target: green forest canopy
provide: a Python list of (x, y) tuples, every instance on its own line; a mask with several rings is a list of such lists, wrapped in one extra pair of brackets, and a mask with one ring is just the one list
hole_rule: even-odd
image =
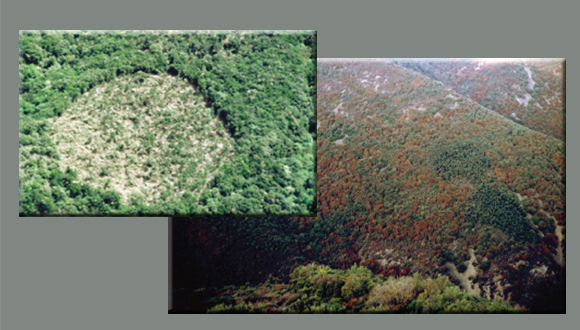
[[(315, 121), (316, 32), (200, 33), (196, 32), (170, 33), (115, 32), (104, 33), (76, 32), (20, 32), (20, 76), (20, 215), (147, 215), (244, 214), (309, 215), (315, 210), (314, 144), (316, 137)], [(210, 107), (210, 117), (219, 119), (224, 127), (232, 142), (226, 144), (231, 150), (231, 158), (215, 171), (215, 164), (199, 174), (195, 166), (187, 167), (179, 157), (154, 157), (138, 153), (132, 161), (147, 166), (143, 180), (170, 173), (175, 166), (185, 167), (181, 189), (176, 189), (167, 182), (152, 198), (126, 198), (113, 179), (107, 185), (107, 177), (114, 175), (111, 168), (105, 167), (95, 173), (99, 185), (79, 179), (79, 168), (63, 166), (63, 154), (54, 138), (60, 128), (58, 117), (79, 116), (84, 95), (105, 88), (122, 77), (137, 76), (136, 80), (123, 85), (128, 89), (138, 87), (150, 78), (168, 74), (189, 84), (203, 100), (188, 93), (183, 102), (196, 99)], [(89, 148), (96, 143), (113, 143), (120, 153), (126, 151), (127, 143), (114, 130), (119, 128), (114, 109), (122, 105), (147, 109), (166, 106), (156, 92), (149, 95), (138, 94), (133, 98), (103, 98), (102, 102), (94, 105), (106, 134), (105, 141), (87, 141)], [(162, 112), (159, 124), (171, 126), (172, 144), (167, 150), (186, 150), (182, 134), (187, 134), (186, 116)], [(155, 148), (155, 134), (142, 136)]]

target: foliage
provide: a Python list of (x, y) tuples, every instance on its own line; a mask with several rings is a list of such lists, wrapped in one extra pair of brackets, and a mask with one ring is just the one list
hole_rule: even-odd
[[(319, 251), (318, 262), (345, 269), (356, 263), (364, 263), (376, 274), (387, 276), (401, 276), (410, 272), (445, 273), (447, 260), (458, 265), (469, 259), (468, 249), (474, 249), (476, 261), (485, 260), (482, 268), (476, 266), (476, 271), (486, 274), (488, 285), (515, 257), (524, 257), (536, 264), (550, 264), (555, 273), (559, 271), (553, 257), (558, 243), (552, 239), (540, 240), (540, 236), (554, 233), (553, 223), (564, 224), (564, 143), (530, 129), (485, 108), (440, 82), (386, 61), (363, 60), (347, 61), (318, 61), (318, 149), (319, 217), (308, 221), (313, 231), (311, 246)], [(534, 299), (532, 293), (527, 292), (515, 298), (519, 303), (527, 304), (526, 299)], [(440, 72), (446, 73), (442, 63)], [(516, 280), (507, 278), (509, 284)]]
[[(21, 192), (38, 189), (33, 197), (20, 197), (20, 215), (184, 215), (235, 214), (306, 215), (315, 211), (314, 142), (316, 137), (314, 104), (316, 93), (315, 87), (316, 34), (312, 32), (294, 33), (268, 31), (252, 33), (214, 32), (153, 33), (137, 32), (43, 32), (20, 32), (19, 85)], [(35, 163), (40, 160), (52, 170), (73, 164), (80, 174), (74, 183), (100, 189), (111, 179), (106, 187), (122, 195), (119, 207), (106, 209), (107, 213), (94, 213), (98, 209), (86, 200), (56, 193), (56, 201), (50, 189), (38, 188), (54, 184)], [(115, 166), (87, 170), (86, 163), (96, 167), (95, 157), (106, 150), (110, 151), (106, 160)], [(116, 174), (124, 161), (136, 168)], [(171, 84), (154, 86), (156, 78)], [(282, 200), (269, 192), (287, 193)], [(195, 138), (207, 141), (192, 148)], [(154, 188), (141, 191), (145, 186), (147, 180)], [(172, 177), (168, 182), (162, 182), (161, 177)], [(85, 172), (96, 172), (94, 178)], [(220, 160), (228, 163), (221, 167)]]
[(437, 174), (447, 181), (460, 176), (474, 182), (480, 182), (482, 177), (489, 168), (491, 168), (491, 163), (485, 155), (485, 150), (481, 150), (477, 146), (477, 141), (469, 140), (460, 140), (451, 145), (432, 149), (433, 154), (433, 166)]
[(415, 301), (411, 303), (409, 307), (417, 313), (513, 313), (518, 312), (509, 303), (496, 301), (477, 297), (470, 295), (456, 286), (450, 286), (435, 294), (428, 295), (424, 294), (419, 295)]
[(394, 61), (400, 65), (442, 82), (451, 87), (458, 93), (466, 96), (486, 107), (518, 123), (535, 130), (559, 139), (564, 140), (564, 121), (565, 99), (563, 88), (565, 60), (523, 60), (489, 63), (463, 59), (463, 60), (429, 61)]
[(367, 269), (363, 267), (357, 267), (355, 264), (343, 278), (344, 282), (344, 285), (341, 290), (342, 296), (345, 300), (349, 301), (363, 296), (367, 294), (369, 290), (376, 284), (372, 280), (372, 273)]
[[(470, 312), (474, 310), (497, 312), (512, 310), (511, 304), (523, 306), (531, 312), (543, 312), (541, 300), (547, 298), (554, 306), (551, 310), (563, 311), (564, 291), (549, 292), (549, 286), (561, 288), (565, 286), (565, 269), (557, 256), (565, 254), (565, 238), (556, 234), (565, 232), (565, 145), (562, 141), (523, 126), (456, 93), (453, 89), (423, 75), (385, 61), (365, 61), (330, 60), (318, 62), (317, 202), (319, 211), (317, 217), (279, 218), (280, 223), (293, 223), (294, 236), (285, 231), (287, 252), (283, 261), (273, 267), (246, 268), (241, 274), (246, 278), (253, 272), (255, 280), (241, 289), (223, 291), (220, 296), (232, 300), (216, 302), (231, 306), (242, 300), (255, 304), (270, 303), (264, 309), (270, 312), (311, 312), (315, 310), (358, 313), (365, 312)], [(472, 286), (469, 290), (487, 296), (486, 289), (496, 302), (459, 292), (453, 283)], [(281, 280), (276, 284), (259, 284), (258, 272), (266, 279), (268, 272)], [(268, 195), (282, 203), (291, 192), (282, 188)], [(209, 232), (220, 239), (209, 239), (208, 246), (218, 247), (224, 240), (218, 230)], [(238, 256), (238, 263), (255, 262), (256, 253)], [(211, 264), (215, 258), (208, 252), (199, 260)], [(448, 263), (459, 266), (464, 272), (458, 275)], [(367, 269), (361, 272), (351, 272), (354, 265)], [(256, 246), (264, 240), (260, 236), (254, 236)], [(228, 284), (243, 285), (230, 279)], [(415, 273), (421, 276), (404, 279)], [(208, 281), (202, 285), (215, 285)]]
[(211, 308), (206, 312), (209, 314), (224, 314), (247, 313), (265, 313), (264, 309), (259, 307), (255, 307), (255, 306), (248, 302), (249, 303), (244, 303), (237, 305), (230, 305), (220, 304), (215, 306)]
[(476, 208), (468, 213), (468, 219), (490, 225), (507, 232), (516, 239), (532, 242), (536, 241), (538, 236), (536, 231), (525, 217), (525, 212), (518, 202), (516, 197), (509, 193), (505, 187), (495, 188), (489, 185), (483, 185), (474, 196), (474, 200), (477, 204)]
[(315, 295), (321, 298), (341, 297), (341, 291), (345, 283), (343, 278), (335, 271), (326, 266), (318, 266), (314, 264), (307, 265), (309, 266), (296, 268), (290, 275), (290, 282), (297, 291), (311, 295)]
[(406, 309), (408, 305), (416, 296), (416, 280), (411, 277), (404, 277), (397, 280), (390, 278), (383, 284), (374, 286), (370, 292), (367, 304), (373, 307), (389, 311), (396, 312)]
[[(474, 312), (480, 311), (490, 313), (518, 312), (509, 303), (492, 301), (488, 299), (471, 296), (449, 282), (446, 276), (440, 276), (436, 279), (424, 278), (417, 274), (411, 277), (402, 277), (398, 279), (373, 276), (369, 270), (363, 267), (353, 267), (348, 270), (337, 270), (314, 264), (296, 267), (292, 274), (290, 282), (269, 281), (258, 286), (224, 287), (219, 297), (213, 300), (215, 305), (207, 309), (207, 313), (349, 313), (353, 312), (372, 313), (429, 313)], [(347, 295), (336, 293), (319, 295), (328, 282), (327, 273), (347, 279), (345, 282), (338, 281), (333, 284), (343, 288), (355, 283), (356, 288), (366, 288), (354, 295)], [(348, 292), (354, 293), (349, 287)], [(361, 276), (366, 278), (361, 281)]]

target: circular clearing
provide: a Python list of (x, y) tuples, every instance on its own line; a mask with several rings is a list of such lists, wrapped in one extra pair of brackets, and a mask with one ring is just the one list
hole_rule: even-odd
[(79, 97), (61, 117), (50, 119), (54, 130), (51, 134), (61, 157), (61, 167), (78, 171), (80, 181), (95, 187), (118, 191), (125, 201), (150, 205), (163, 200), (180, 198), (187, 193), (198, 196), (220, 166), (232, 156), (233, 140), (220, 121), (215, 117), (202, 99), (187, 82), (167, 74), (154, 75), (139, 73), (133, 76), (123, 76), (96, 87)]

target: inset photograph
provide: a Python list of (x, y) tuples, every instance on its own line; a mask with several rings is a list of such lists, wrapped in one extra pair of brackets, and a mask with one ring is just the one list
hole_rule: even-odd
[(470, 313), (508, 313), (529, 314), (566, 312), (566, 255), (565, 70), (565, 59), (318, 59), (317, 217), (242, 218), (175, 218), (171, 220), (170, 313), (401, 313), (405, 314)]
[(315, 153), (316, 129), (316, 31), (243, 31), (20, 31), (19, 90), (19, 174), (20, 216), (180, 216), (203, 215), (312, 216), (316, 214)]

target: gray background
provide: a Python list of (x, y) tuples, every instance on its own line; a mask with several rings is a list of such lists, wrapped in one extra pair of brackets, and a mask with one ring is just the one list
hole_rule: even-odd
[[(100, 0), (82, 4), (78, 1), (53, 1), (3, 0), (0, 6), (1, 94), (0, 210), (1, 218), (1, 329), (148, 329), (217, 328), (269, 329), (336, 328), (347, 329), (408, 327), (412, 329), (431, 328), (508, 329), (572, 328), (578, 323), (578, 282), (567, 281), (567, 315), (457, 315), (435, 316), (371, 315), (273, 315), (263, 316), (241, 315), (167, 315), (168, 253), (168, 220), (164, 218), (18, 218), (18, 70), (17, 63), (19, 29), (305, 29), (318, 31), (318, 57), (567, 57), (568, 91), (567, 128), (578, 122), (578, 31), (577, 14), (580, 8), (571, 1), (480, 1), (476, 3), (461, 1), (407, 1), (400, 3), (361, 1), (288, 1), (277, 5), (269, 1), (206, 1), (200, 4), (189, 1), (137, 1)], [(572, 170), (568, 175), (567, 195), (572, 202), (578, 199), (578, 175)], [(568, 243), (570, 260), (567, 264), (572, 273), (578, 270), (577, 241), (574, 235)], [(571, 216), (579, 213), (577, 203), (568, 203), (568, 233), (575, 233), (577, 227)], [(568, 166), (573, 169), (578, 165), (578, 146), (573, 143), (567, 153)], [(579, 133), (569, 128), (567, 141), (577, 141)]]

